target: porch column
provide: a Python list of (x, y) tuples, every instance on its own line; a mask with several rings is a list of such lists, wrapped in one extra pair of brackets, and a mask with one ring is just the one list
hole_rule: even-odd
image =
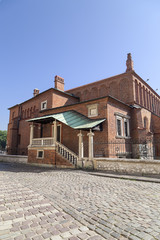
[(33, 123), (30, 125), (30, 147), (32, 145), (33, 133), (34, 126)]
[(90, 132), (86, 135), (89, 137), (89, 160), (92, 160), (93, 158), (93, 154), (94, 156), (93, 151), (93, 138), (94, 134), (90, 128)]
[(57, 140), (57, 121), (56, 120), (52, 123), (54, 123), (54, 144)]
[(79, 137), (79, 160), (82, 160), (83, 156), (84, 158), (84, 154), (83, 141), (83, 134), (81, 133), (81, 129), (80, 132), (77, 136)]

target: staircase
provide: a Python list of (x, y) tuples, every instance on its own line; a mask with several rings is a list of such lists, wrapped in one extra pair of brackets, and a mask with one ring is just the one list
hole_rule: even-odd
[(56, 153), (60, 154), (64, 159), (68, 160), (71, 164), (75, 166), (77, 165), (78, 157), (75, 153), (70, 150), (65, 146), (61, 143), (57, 142), (56, 143)]

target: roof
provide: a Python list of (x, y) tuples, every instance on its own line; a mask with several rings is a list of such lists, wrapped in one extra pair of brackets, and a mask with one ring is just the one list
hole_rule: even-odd
[(19, 104), (17, 104), (13, 106), (8, 108), (8, 110), (9, 110), (14, 107), (17, 106), (18, 106), (27, 102), (34, 99), (43, 94), (47, 92), (48, 91), (52, 90), (60, 93), (61, 94), (71, 97), (78, 99), (80, 98), (74, 95), (74, 94), (59, 90), (60, 89), (54, 88), (50, 88), (46, 90), (42, 92), (41, 92), (35, 96), (31, 97), (32, 98), (25, 100), (27, 101), (24, 101)]
[(107, 119), (90, 119), (87, 117), (73, 110), (69, 110), (71, 111), (67, 111), (50, 115), (40, 117), (27, 120), (29, 122), (40, 122), (38, 123), (45, 121), (50, 121), (54, 119), (59, 121), (69, 126), (74, 129), (91, 129), (97, 126), (101, 123), (105, 121)]

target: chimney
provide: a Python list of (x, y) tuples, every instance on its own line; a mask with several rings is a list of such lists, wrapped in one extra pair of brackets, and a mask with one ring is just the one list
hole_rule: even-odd
[(39, 89), (35, 88), (37, 89), (34, 89), (33, 94), (34, 97), (38, 95), (39, 93)]
[(131, 53), (128, 53), (127, 56), (126, 66), (127, 66), (126, 72), (133, 71), (134, 71), (133, 67), (133, 63), (131, 55)]
[(56, 75), (55, 78), (55, 88), (61, 91), (64, 91), (64, 78), (61, 77)]

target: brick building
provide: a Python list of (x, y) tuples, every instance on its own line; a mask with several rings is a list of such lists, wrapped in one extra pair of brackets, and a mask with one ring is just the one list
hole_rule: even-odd
[(38, 89), (34, 89), (33, 96), (31, 99), (10, 108), (10, 117), (8, 126), (7, 147), (8, 154), (28, 155), (28, 161), (31, 162), (58, 165), (72, 165), (76, 162), (84, 158), (92, 159), (95, 157), (130, 157), (137, 158), (150, 157), (159, 158), (160, 152), (158, 140), (160, 139), (160, 96), (133, 70), (133, 62), (130, 54), (128, 54), (126, 64), (126, 72), (118, 75), (65, 91), (64, 90), (64, 79), (55, 75), (55, 87), (40, 93)]

